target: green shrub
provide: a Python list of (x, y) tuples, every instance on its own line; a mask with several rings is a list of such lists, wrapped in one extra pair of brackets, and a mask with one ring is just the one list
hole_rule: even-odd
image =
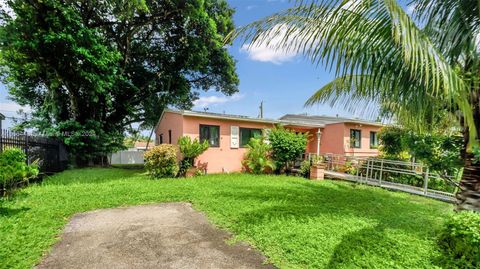
[(154, 147), (150, 150), (146, 152), (144, 156), (145, 162), (145, 168), (149, 174), (153, 178), (160, 178), (175, 177), (179, 170), (178, 161), (177, 157), (178, 149), (175, 145), (166, 144), (162, 144)]
[(404, 129), (397, 127), (384, 127), (379, 133), (379, 138), (381, 142), (380, 153), (385, 158), (392, 159), (407, 160), (413, 157), (417, 160), (429, 166), (431, 172), (441, 175), (454, 175), (458, 173), (462, 166), (461, 155), (461, 150), (463, 143), (463, 138), (460, 136), (450, 136), (438, 134), (430, 134), (432, 133), (422, 134), (416, 133), (410, 130)]
[(445, 225), (439, 237), (438, 242), (440, 248), (443, 254), (440, 258), (439, 263), (446, 268), (480, 268), (480, 214), (473, 212), (461, 212), (456, 214), (446, 221)]
[(272, 147), (272, 157), (277, 164), (277, 168), (281, 169), (282, 168), (289, 169), (289, 164), (293, 162), (302, 155), (305, 151), (308, 140), (307, 135), (302, 133), (295, 133), (294, 131), (286, 129), (280, 126), (270, 130), (268, 138)]
[(19, 149), (13, 148), (4, 150), (0, 155), (0, 188), (2, 191), (2, 193), (7, 192), (13, 190), (16, 184), (23, 181), (33, 177), (37, 176), (39, 172), (38, 165), (35, 163), (31, 165), (26, 165), (26, 156), (24, 152)]
[(178, 141), (179, 150), (182, 155), (182, 160), (180, 163), (179, 175), (184, 176), (187, 170), (193, 166), (196, 158), (208, 149), (209, 145), (207, 139), (202, 143), (197, 139), (192, 140), (189, 136), (181, 136)]
[(392, 126), (393, 127), (386, 127), (382, 128), (378, 134), (378, 137), (381, 143), (380, 149), (381, 153), (387, 157), (397, 156), (402, 155), (403, 152), (407, 151), (406, 145), (402, 139), (407, 133), (401, 128)]
[(306, 178), (309, 178), (310, 173), (310, 169), (312, 165), (315, 165), (324, 164), (325, 160), (323, 156), (319, 156), (315, 155), (309, 159), (303, 160), (300, 166), (300, 171), (299, 175)]
[(300, 166), (300, 171), (299, 175), (303, 177), (308, 178), (310, 174), (311, 162), (311, 161), (307, 159), (307, 160), (302, 161), (301, 165)]
[(355, 165), (350, 161), (346, 161), (344, 165), (344, 169), (345, 173), (353, 175), (356, 175), (358, 170), (357, 166)]
[(263, 138), (251, 138), (247, 146), (247, 150), (243, 164), (248, 172), (256, 174), (267, 173), (272, 171), (275, 169), (275, 165), (270, 156), (271, 152), (271, 146), (265, 142)]

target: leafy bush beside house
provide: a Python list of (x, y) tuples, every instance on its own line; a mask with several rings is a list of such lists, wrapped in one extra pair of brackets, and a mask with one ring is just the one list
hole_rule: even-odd
[(30, 178), (37, 176), (39, 172), (38, 166), (36, 164), (28, 165), (26, 163), (26, 156), (24, 152), (19, 149), (14, 148), (10, 149), (7, 149), (0, 153), (0, 195), (4, 195), (9, 193), (15, 188), (17, 184)]
[(305, 178), (309, 178), (310, 175), (311, 161), (307, 159), (305, 160), (303, 160), (300, 166), (299, 173), (299, 175)]
[(463, 138), (459, 136), (451, 136), (436, 134), (419, 134), (409, 130), (396, 127), (383, 127), (379, 134), (379, 138), (381, 141), (380, 153), (386, 158), (399, 159), (406, 159), (413, 158), (429, 166), (431, 170), (442, 175), (452, 175), (457, 173), (462, 166), (461, 157), (461, 151)]
[[(460, 174), (462, 167), (461, 155), (462, 137), (456, 136), (450, 136), (439, 134), (419, 134), (407, 129), (396, 127), (383, 127), (379, 134), (379, 138), (381, 142), (380, 152), (383, 158), (389, 159), (406, 161), (413, 160), (416, 162), (420, 162), (428, 166), (430, 174), (436, 175), (443, 179), (429, 179), (429, 188), (443, 191), (454, 192), (456, 179)], [(420, 187), (423, 185), (423, 179), (421, 173), (417, 176), (413, 175), (398, 175), (398, 173), (386, 173), (385, 179), (389, 181), (417, 186)]]
[(164, 178), (173, 177), (177, 176), (179, 170), (178, 159), (178, 147), (174, 145), (167, 144), (163, 144), (154, 147), (150, 150), (146, 152), (144, 156), (145, 162), (145, 168), (149, 174), (153, 178)]
[(403, 156), (407, 153), (402, 137), (404, 137), (406, 133), (403, 129), (397, 127), (391, 126), (393, 127), (386, 127), (382, 128), (378, 134), (378, 137), (381, 142), (380, 150), (380, 154), (384, 157), (394, 156), (396, 157)]
[(179, 138), (178, 143), (179, 149), (182, 156), (182, 161), (181, 159), (180, 164), (179, 175), (184, 177), (188, 169), (195, 166), (195, 159), (204, 152), (208, 149), (209, 145), (207, 139), (202, 143), (196, 138), (192, 140), (189, 136), (183, 136)]
[(271, 157), (271, 145), (266, 143), (265, 142), (263, 137), (250, 138), (248, 145), (247, 146), (247, 150), (243, 164), (247, 172), (255, 174), (268, 173), (272, 172), (275, 168), (275, 164)]
[(319, 156), (315, 155), (308, 159), (302, 161), (300, 167), (299, 175), (306, 178), (309, 178), (310, 174), (310, 168), (314, 165), (324, 164), (325, 162), (325, 160), (323, 156)]
[(294, 131), (286, 129), (281, 126), (278, 126), (269, 132), (268, 137), (270, 144), (272, 148), (272, 158), (275, 160), (278, 170), (289, 170), (292, 163), (304, 153), (307, 145), (308, 139), (307, 134), (301, 133), (295, 133)]

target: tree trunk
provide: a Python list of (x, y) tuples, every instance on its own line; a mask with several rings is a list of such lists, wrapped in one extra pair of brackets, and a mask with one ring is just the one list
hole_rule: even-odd
[[(476, 160), (474, 154), (467, 150), (469, 142), (469, 128), (465, 126), (464, 118), (460, 121), (463, 127), (464, 143), (464, 147), (462, 151), (462, 155), (464, 163), (464, 169), (459, 188), (456, 194), (457, 201), (456, 202), (456, 211), (469, 210), (480, 212), (480, 161)], [(476, 128), (477, 134), (477, 140), (480, 133), (480, 92), (473, 96), (473, 106), (475, 127), (470, 128)]]
[(470, 153), (466, 153), (464, 161), (464, 169), (462, 178), (460, 182), (460, 188), (456, 195), (457, 201), (456, 211), (465, 210), (471, 210), (475, 211), (480, 212), (480, 162), (475, 162), (474, 156)]
[(154, 131), (156, 126), (154, 126), (151, 131), (150, 136), (149, 134), (148, 140), (146, 145), (146, 149), (147, 151), (150, 143), (151, 137)]

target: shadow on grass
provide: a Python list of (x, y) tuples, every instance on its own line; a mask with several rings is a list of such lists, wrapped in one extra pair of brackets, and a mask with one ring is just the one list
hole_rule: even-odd
[(327, 185), (299, 181), (291, 182), (289, 187), (265, 186), (237, 187), (231, 191), (219, 190), (214, 195), (220, 199), (236, 199), (239, 204), (244, 203), (260, 204), (268, 202), (266, 206), (251, 210), (238, 217), (238, 221), (247, 224), (259, 224), (271, 218), (281, 218), (294, 216), (299, 219), (306, 219), (322, 215), (350, 216), (375, 220), (380, 228), (385, 227), (402, 230), (408, 233), (420, 234), (424, 236), (426, 231), (430, 231), (438, 224), (426, 205), (412, 202), (408, 197), (399, 197), (388, 191), (378, 189), (361, 187), (347, 183), (333, 184), (329, 181)]
[(355, 232), (353, 232), (343, 236), (342, 241), (335, 248), (326, 268), (344, 268), (356, 264), (359, 257), (368, 257), (368, 262), (364, 259), (362, 262), (362, 266), (368, 268), (378, 268), (379, 265), (383, 264), (385, 260), (395, 261), (401, 258), (395, 250), (399, 249), (401, 246), (398, 241), (391, 239), (386, 231), (381, 226), (376, 226), (372, 228), (365, 228)]
[[(371, 268), (380, 268), (377, 266), (390, 266), (395, 267), (396, 262), (403, 263), (402, 267), (415, 266), (416, 262), (428, 264), (431, 259), (430, 254), (423, 252), (422, 247), (435, 236), (435, 230), (440, 224), (435, 213), (440, 213), (441, 205), (436, 207), (427, 200), (407, 195), (398, 195), (385, 190), (345, 183), (321, 182), (317, 183), (294, 181), (285, 186), (266, 185), (239, 186), (229, 191), (220, 189), (212, 195), (219, 201), (234, 200), (233, 205), (246, 208), (235, 216), (235, 226), (242, 227), (263, 227), (273, 220), (284, 221), (285, 225), (295, 225), (303, 222), (309, 226), (308, 232), (314, 234), (317, 229), (321, 233), (335, 232), (331, 238), (340, 238), (340, 242), (336, 244), (330, 258), (325, 259), (326, 268), (348, 268), (352, 267)], [(329, 218), (333, 220), (329, 225), (338, 225), (338, 230), (325, 227), (323, 223), (311, 224), (312, 219)], [(341, 229), (347, 225), (357, 225), (356, 218), (358, 218), (358, 230), (353, 229), (349, 232)], [(314, 245), (322, 244), (321, 239), (311, 239), (316, 240)], [(342, 223), (342, 219), (348, 220), (348, 224)], [(414, 254), (415, 258), (408, 256)], [(294, 251), (303, 251), (299, 249)]]
[(11, 217), (17, 214), (30, 210), (31, 209), (27, 207), (15, 208), (3, 208), (0, 201), (0, 217)]
[(102, 183), (121, 180), (125, 179), (129, 179), (137, 177), (141, 177), (145, 172), (142, 170), (131, 169), (111, 168), (104, 168), (100, 169), (96, 168), (83, 168), (81, 169), (67, 170), (61, 173), (50, 176), (44, 178), (43, 184), (48, 185), (62, 185), (98, 183)]

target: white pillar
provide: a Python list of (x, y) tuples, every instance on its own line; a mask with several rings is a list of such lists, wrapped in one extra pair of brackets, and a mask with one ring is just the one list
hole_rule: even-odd
[(320, 146), (321, 134), (321, 130), (322, 129), (318, 128), (317, 135), (317, 156), (321, 155), (320, 154)]

